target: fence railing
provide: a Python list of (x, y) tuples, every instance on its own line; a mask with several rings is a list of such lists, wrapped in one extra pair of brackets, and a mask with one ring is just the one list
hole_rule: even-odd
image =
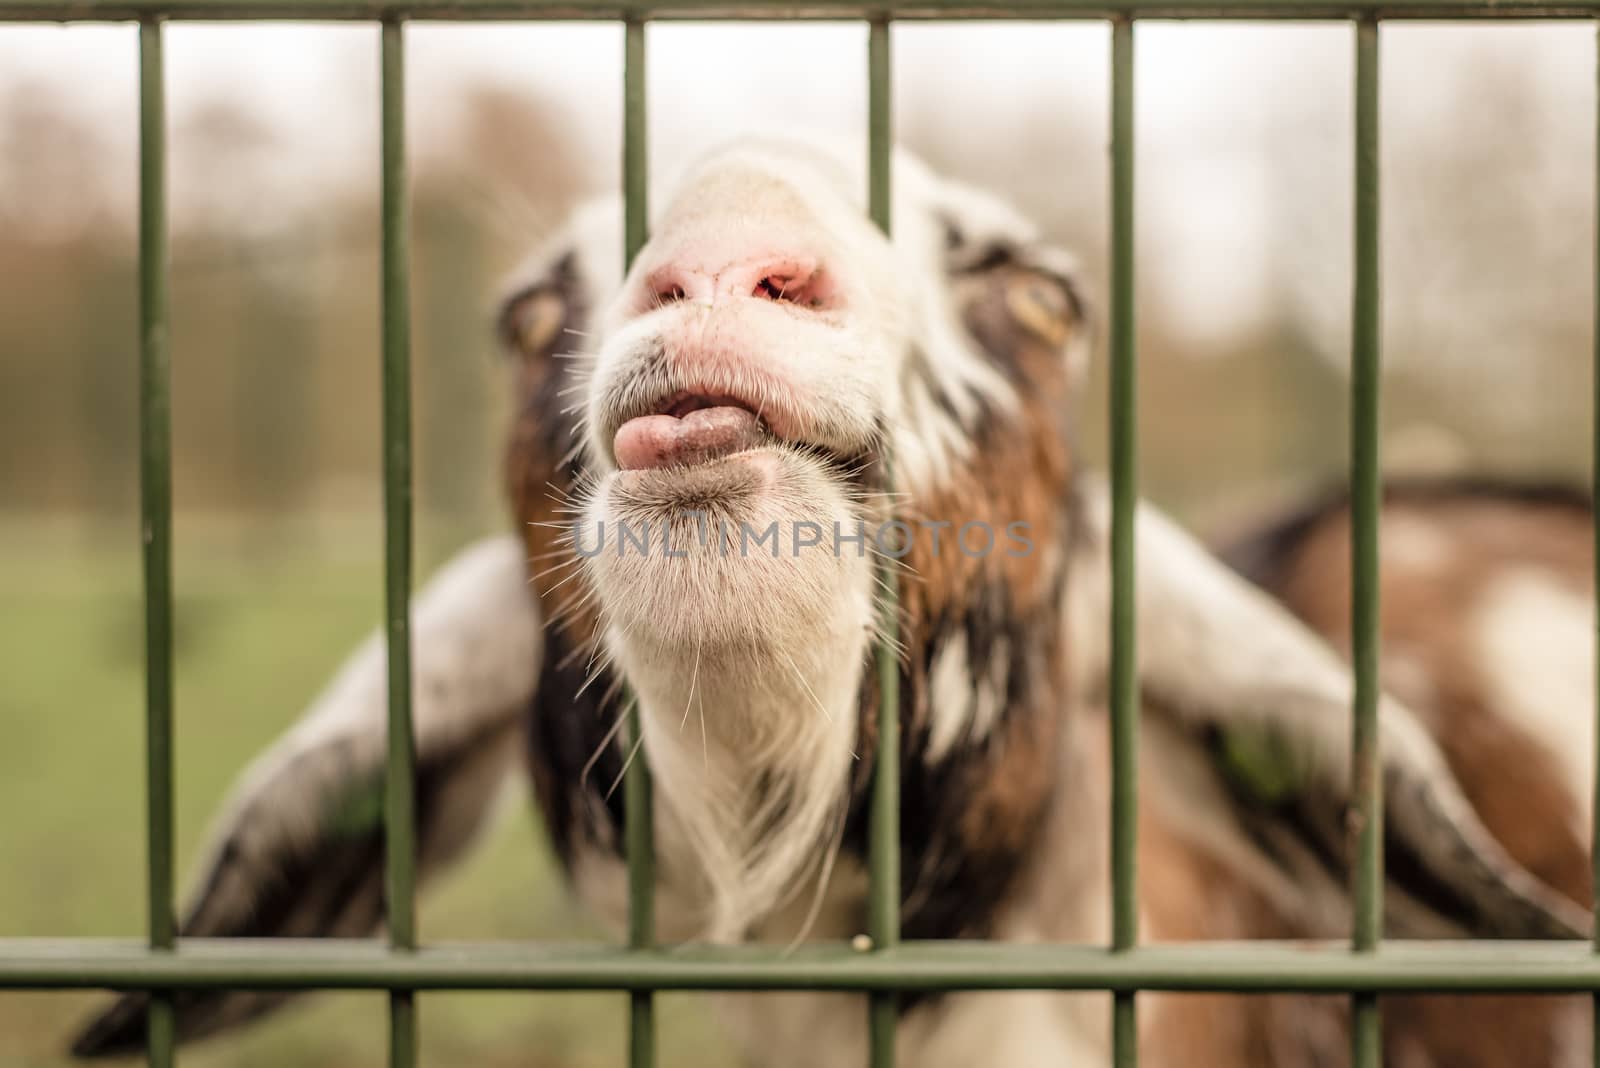
[[(908, 991), (1046, 989), (1112, 992), (1114, 1059), (1119, 1068), (1137, 1064), (1136, 997), (1140, 991), (1318, 992), (1352, 996), (1352, 1060), (1357, 1068), (1374, 1068), (1382, 1059), (1378, 995), (1402, 992), (1590, 992), (1600, 1019), (1600, 942), (1382, 942), (1381, 780), (1377, 745), (1379, 438), (1379, 39), (1382, 19), (1600, 18), (1600, 0), (921, 0), (911, 2), (650, 0), (0, 0), (0, 21), (140, 21), (140, 409), (146, 653), (148, 936), (146, 944), (99, 940), (0, 939), (0, 989), (111, 988), (149, 990), (148, 1064), (166, 1068), (175, 1060), (173, 992), (198, 989), (375, 989), (390, 993), (390, 1065), (416, 1064), (415, 992), (425, 989), (616, 990), (630, 993), (631, 1066), (654, 1064), (653, 993), (660, 990), (831, 990), (869, 993), (872, 1067), (893, 1066), (898, 993)], [(869, 210), (880, 227), (890, 228), (891, 24), (898, 19), (1103, 19), (1111, 22), (1111, 293), (1109, 317), (1112, 515), (1111, 689), (1113, 934), (1110, 946), (899, 942), (898, 765), (878, 762), (871, 818), (870, 950), (850, 946), (654, 948), (651, 782), (645, 760), (631, 761), (626, 786), (629, 929), (626, 947), (494, 943), (418, 945), (415, 932), (414, 745), (411, 722), (409, 602), (412, 582), (409, 243), (404, 132), (404, 22), (411, 19), (620, 20), (625, 23), (623, 175), (626, 255), (631, 259), (646, 238), (645, 68), (648, 19), (860, 19), (868, 22)], [(1349, 943), (1251, 942), (1139, 947), (1135, 882), (1137, 711), (1133, 531), (1137, 490), (1134, 262), (1134, 20), (1156, 18), (1349, 20), (1355, 36), (1354, 284), (1351, 437), (1354, 700), (1351, 788), (1360, 829), (1353, 883), (1354, 923)], [(386, 793), (388, 946), (373, 941), (177, 939), (173, 917), (172, 524), (163, 24), (168, 19), (376, 20), (381, 24), (382, 360), (388, 728)], [(898, 751), (898, 672), (888, 643), (879, 652), (881, 753)], [(1600, 365), (1600, 287), (1597, 282), (1597, 361)]]

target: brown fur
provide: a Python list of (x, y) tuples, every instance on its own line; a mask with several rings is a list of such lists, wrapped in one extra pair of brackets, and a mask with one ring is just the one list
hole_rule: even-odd
[[(952, 522), (942, 533), (936, 555), (932, 538), (920, 533), (904, 563), (911, 580), (903, 584), (902, 619), (913, 634), (930, 619), (959, 606), (987, 571), (1002, 580), (1018, 612), (1031, 612), (1059, 594), (1048, 579), (1061, 562), (1053, 547), (1061, 539), (1075, 471), (1061, 413), (1066, 410), (1070, 390), (1057, 339), (1054, 344), (1021, 327), (1006, 311), (1011, 292), (1032, 277), (1020, 268), (1008, 268), (967, 279), (961, 293), (967, 328), (986, 343), (986, 351), (1004, 354), (1003, 365), (1022, 386), (1023, 414), (1018, 423), (992, 418), (980, 430), (972, 466), (956, 470), (954, 480), (912, 501), (907, 511), (915, 519)], [(962, 523), (985, 522), (996, 535), (996, 550), (976, 559), (963, 553), (957, 542)], [(1027, 524), (1033, 544), (1032, 552), (1013, 554), (1005, 551), (1005, 527), (1016, 520)], [(1083, 324), (1074, 318), (1063, 326), (1081, 330)]]
[[(929, 619), (968, 610), (973, 591), (996, 583), (1004, 590), (1012, 618), (1055, 617), (1060, 598), (1061, 530), (1070, 520), (1072, 458), (1060, 419), (1070, 387), (1059, 350), (1065, 331), (1084, 328), (1078, 315), (1051, 321), (1060, 330), (1047, 337), (1023, 327), (1011, 313), (1017, 287), (1034, 283), (1029, 272), (1013, 268), (987, 272), (969, 281), (962, 304), (968, 329), (980, 337), (987, 331), (1006, 331), (1006, 346), (988, 345), (988, 351), (1008, 353), (1008, 370), (1025, 384), (1020, 421), (995, 421), (980, 430), (977, 456), (951, 483), (912, 502), (912, 514), (932, 520), (950, 519), (935, 556), (931, 538), (918, 537), (906, 561), (909, 580), (902, 583), (904, 634), (927, 634)], [(958, 833), (971, 849), (1013, 851), (1030, 846), (1055, 790), (1056, 754), (1061, 744), (1059, 709), (1047, 707), (1002, 717), (992, 741), (990, 765), (961, 818)], [(979, 559), (964, 555), (958, 543), (962, 523), (983, 521), (996, 534), (996, 548)], [(1008, 553), (1006, 535), (1009, 523), (1026, 522), (1032, 551)], [(1054, 685), (1028, 688), (1035, 695), (1067, 692), (1060, 658), (1046, 668)]]
[[(1539, 567), (1575, 591), (1587, 593), (1594, 582), (1589, 514), (1562, 503), (1512, 502), (1482, 498), (1409, 500), (1402, 496), (1386, 505), (1383, 523), (1421, 523), (1451, 547), (1444, 557), (1421, 562), (1396, 553), (1380, 554), (1380, 634), (1386, 659), (1392, 664), (1401, 657), (1420, 666), (1430, 685), (1420, 691), (1392, 673), (1384, 681), (1423, 718), (1484, 821), (1514, 857), (1535, 874), (1582, 905), (1590, 899), (1587, 845), (1572, 832), (1568, 799), (1559, 788), (1546, 745), (1493, 712), (1466, 628), (1489, 582), (1508, 567)], [(1278, 582), (1268, 588), (1334, 646), (1348, 656), (1350, 634), (1349, 512), (1341, 508), (1325, 516), (1302, 541)]]
[(578, 437), (568, 431), (575, 423), (562, 410), (574, 403), (571, 395), (563, 392), (570, 380), (564, 373), (567, 361), (555, 358), (555, 350), (578, 336), (588, 321), (579, 288), (572, 284), (562, 295), (566, 311), (561, 330), (546, 339), (546, 347), (534, 353), (522, 349), (520, 337), (506, 338), (518, 360), (513, 370), (518, 404), (504, 454), (504, 481), (511, 509), (530, 559), (530, 579), (544, 619), (556, 621), (573, 640), (573, 645), (587, 650), (597, 634), (598, 616), (596, 601), (589, 595), (589, 585), (567, 544), (577, 467), (560, 461), (580, 443)]
[[(1594, 583), (1590, 509), (1565, 496), (1398, 486), (1387, 499), (1381, 521), (1402, 539), (1397, 524), (1412, 524), (1450, 549), (1442, 555), (1380, 552), (1380, 632), (1386, 665), (1408, 662), (1427, 682), (1417, 686), (1414, 674), (1386, 671), (1384, 683), (1422, 717), (1486, 825), (1521, 864), (1579, 904), (1588, 905), (1591, 890), (1587, 847), (1574, 832), (1570, 804), (1545, 743), (1495, 712), (1466, 629), (1489, 582), (1510, 567), (1537, 567), (1576, 592), (1587, 593)], [(1386, 1054), (1390, 1063), (1488, 1067), (1553, 1064), (1562, 1046), (1561, 1028), (1586, 1010), (1578, 999), (1494, 996), (1470, 997), (1385, 998)], [(1350, 563), (1348, 507), (1326, 509), (1287, 546), (1274, 567), (1253, 576), (1346, 656), (1350, 645)]]

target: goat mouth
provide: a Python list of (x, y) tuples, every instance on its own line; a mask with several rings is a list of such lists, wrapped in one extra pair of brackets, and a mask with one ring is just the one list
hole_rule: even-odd
[(620, 470), (650, 470), (697, 466), (774, 443), (776, 439), (758, 412), (738, 399), (683, 392), (666, 397), (649, 412), (626, 420), (618, 427), (613, 440), (613, 452)]

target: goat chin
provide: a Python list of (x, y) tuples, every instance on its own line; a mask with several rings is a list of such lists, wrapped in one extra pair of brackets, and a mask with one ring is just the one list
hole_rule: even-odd
[(670, 834), (681, 849), (678, 873), (702, 891), (701, 935), (716, 941), (735, 940), (824, 874), (839, 838), (856, 730), (857, 672), (838, 668), (863, 662), (874, 619), (872, 561), (865, 552), (836, 551), (831, 532), (855, 527), (861, 517), (820, 462), (777, 449), (764, 449), (719, 460), (693, 472), (616, 472), (602, 481), (584, 513), (594, 531), (617, 530), (615, 546), (601, 546), (585, 563), (607, 618), (604, 648), (632, 685), (640, 707), (645, 741)]

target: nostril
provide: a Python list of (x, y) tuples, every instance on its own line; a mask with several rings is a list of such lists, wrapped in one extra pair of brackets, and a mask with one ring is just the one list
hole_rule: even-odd
[(647, 273), (637, 293), (636, 302), (638, 312), (643, 313), (670, 305), (704, 298), (708, 291), (708, 280), (692, 270), (687, 270), (678, 264), (666, 263), (658, 266)]
[(756, 298), (793, 304), (808, 308), (822, 308), (827, 301), (827, 287), (821, 272), (812, 270), (798, 270), (769, 273), (760, 278), (750, 295)]

